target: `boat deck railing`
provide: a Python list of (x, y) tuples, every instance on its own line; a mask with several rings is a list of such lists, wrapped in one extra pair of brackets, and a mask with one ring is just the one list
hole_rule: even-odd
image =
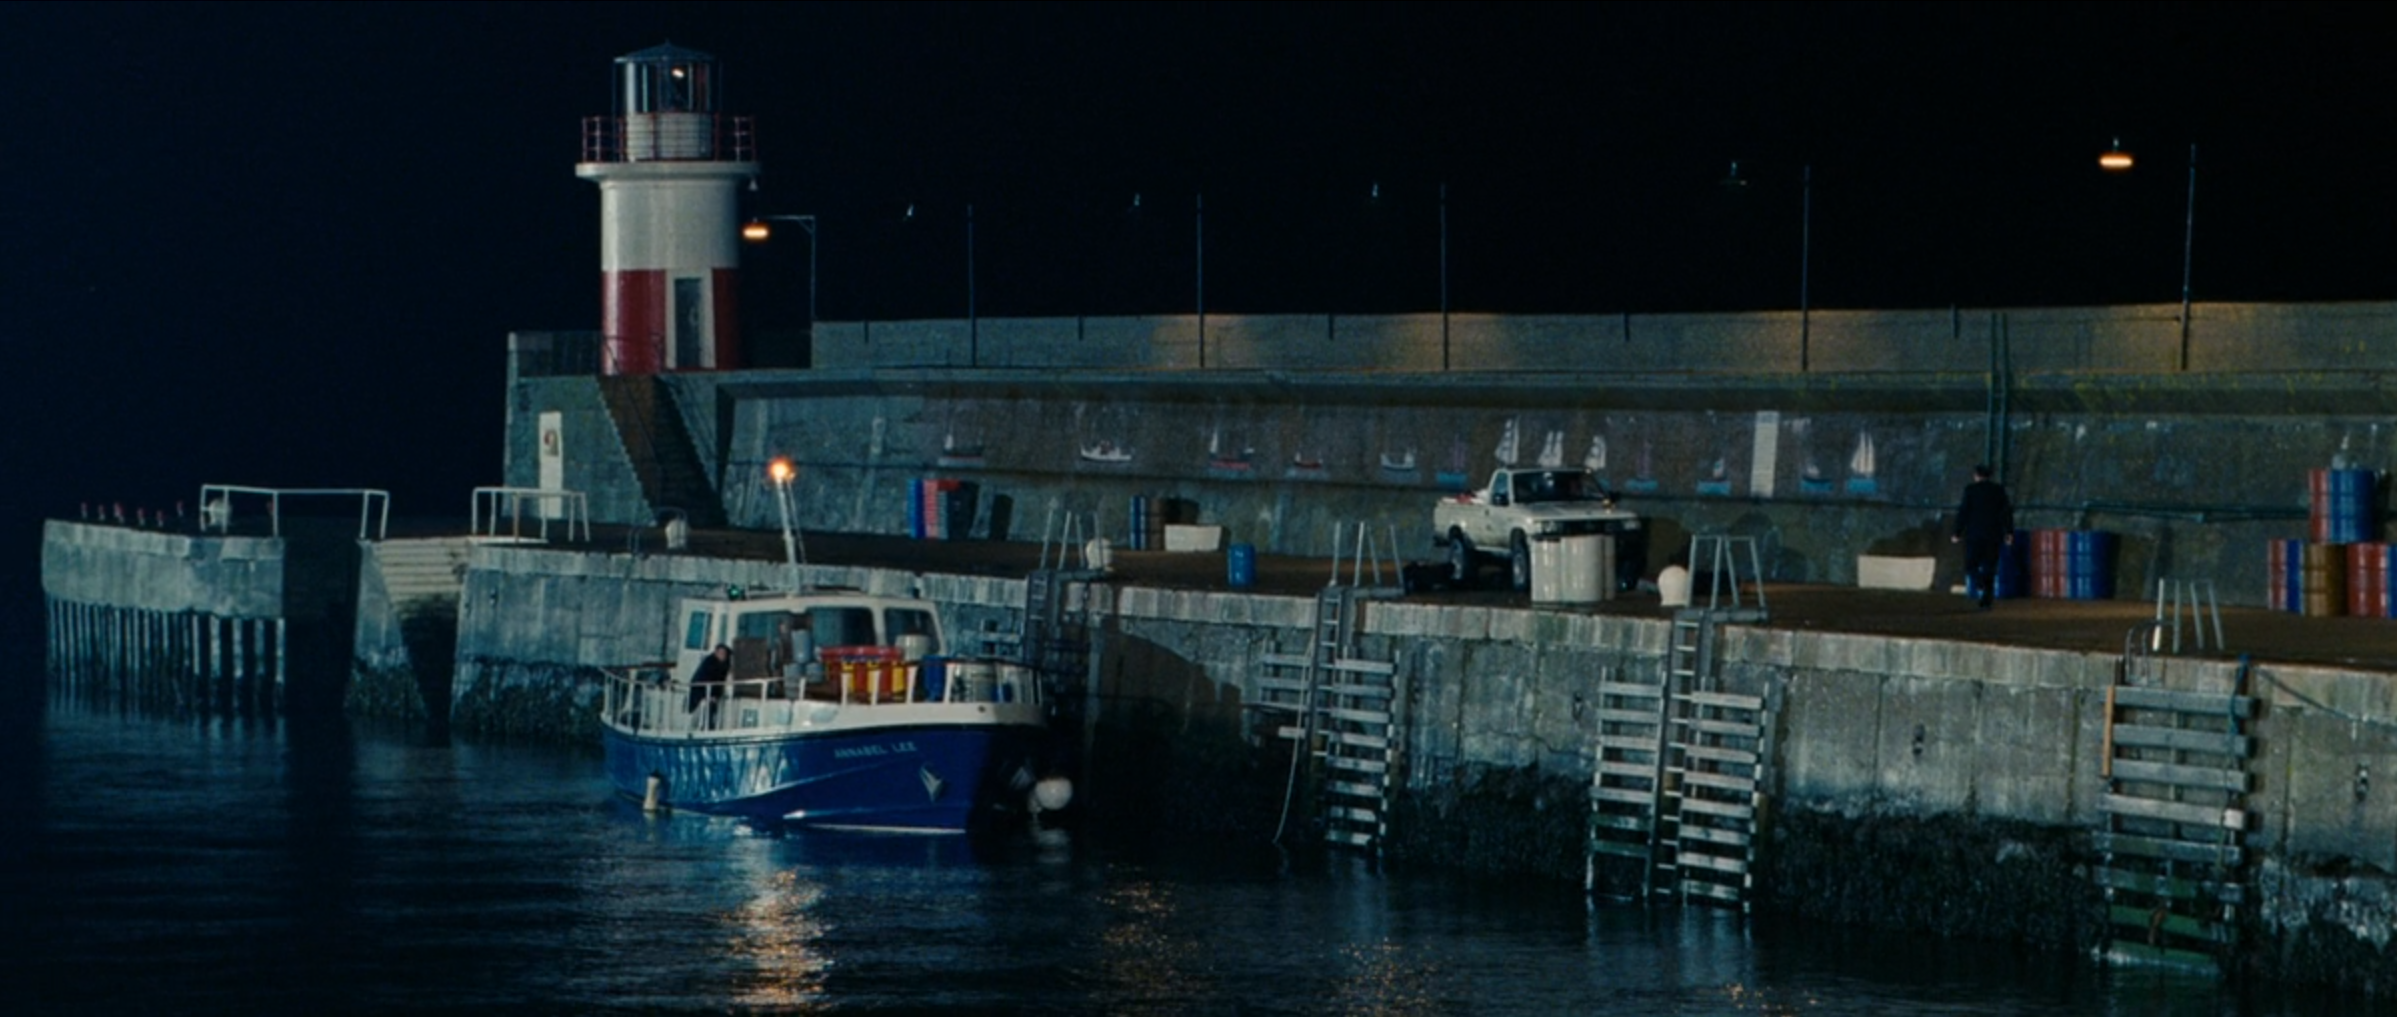
[(1041, 696), (1036, 674), (1017, 665), (985, 660), (943, 659), (903, 660), (895, 647), (833, 647), (822, 651), (819, 663), (792, 675), (760, 675), (693, 684), (674, 675), (671, 663), (650, 663), (606, 670), (603, 721), (622, 732), (652, 734), (699, 734), (715, 732), (756, 732), (803, 728), (827, 723), (845, 709), (880, 709), (958, 704), (1039, 704)]

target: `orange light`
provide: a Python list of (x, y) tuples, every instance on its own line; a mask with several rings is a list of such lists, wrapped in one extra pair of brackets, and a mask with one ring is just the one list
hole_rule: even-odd
[(789, 482), (795, 475), (796, 470), (792, 463), (786, 458), (778, 457), (769, 463), (769, 475), (778, 484)]
[(2100, 155), (2098, 162), (2102, 170), (2110, 172), (2120, 172), (2130, 170), (2135, 163), (2132, 154), (2122, 149), (2118, 140), (2113, 147)]
[(771, 232), (769, 225), (762, 221), (750, 221), (742, 227), (741, 234), (744, 239), (753, 242), (761, 242), (769, 239)]

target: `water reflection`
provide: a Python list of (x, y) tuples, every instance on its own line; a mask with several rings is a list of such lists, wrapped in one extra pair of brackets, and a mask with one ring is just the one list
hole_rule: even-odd
[(1100, 829), (1018, 831), (989, 838), (791, 833), (693, 815), (650, 816), (612, 794), (592, 753), (423, 739), (367, 726), (202, 722), (51, 703), (37, 723), (1, 722), (32, 785), (0, 830), (0, 894), (17, 948), (0, 954), (0, 1003), (37, 1012), (427, 1013), (515, 1008), (546, 1012), (773, 1011), (1385, 1014), (1884, 1014), (2270, 1017), (2374, 1012), (2360, 1003), (2236, 989), (2162, 972), (2101, 972), (2083, 958), (1771, 921), (1747, 921), (1726, 911), (1589, 907), (1574, 887), (1344, 865), (1293, 874), (1268, 852), (1110, 841)]

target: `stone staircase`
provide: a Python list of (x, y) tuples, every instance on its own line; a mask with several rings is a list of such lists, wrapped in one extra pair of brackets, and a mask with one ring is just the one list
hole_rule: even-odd
[(471, 541), (467, 536), (384, 540), (371, 545), (383, 578), (386, 592), (394, 609), (403, 609), (415, 602), (429, 600), (455, 603), (460, 597)]
[(693, 527), (720, 528), (726, 523), (721, 501), (711, 484), (671, 395), (657, 378), (650, 376), (613, 376), (599, 378), (602, 398), (615, 424), (619, 438), (653, 512), (679, 508)]

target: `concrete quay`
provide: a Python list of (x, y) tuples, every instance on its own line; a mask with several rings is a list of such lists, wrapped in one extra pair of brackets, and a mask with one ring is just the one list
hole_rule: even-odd
[[(2135, 602), (2009, 601), (1982, 615), (1947, 595), (1768, 583), (1769, 621), (1722, 626), (1715, 659), (1725, 689), (1769, 690), (1778, 702), (1754, 896), (1757, 907), (1846, 921), (2088, 952), (2104, 931), (2103, 895), (2088, 875), (2098, 865), (2107, 692), (2123, 664), (2123, 635), (2153, 610)], [(1598, 686), (1665, 668), (1672, 623), (1649, 594), (1583, 607), (1531, 606), (1517, 595), (1479, 590), (1364, 603), (1355, 654), (1395, 665), (1399, 743), (1386, 856), (1570, 884), (1582, 874)], [(447, 723), (466, 735), (592, 742), (598, 669), (663, 657), (674, 599), (731, 583), (768, 587), (785, 579), (772, 532), (700, 533), (688, 553), (628, 552), (630, 532), (604, 529), (584, 545), (466, 543), (454, 600), (408, 592), (392, 561), (419, 556), (407, 541), (358, 542), (354, 667), (344, 697), (353, 711)], [(2245, 809), (2249, 898), (2231, 971), (2386, 992), (2397, 956), (2397, 796), (2373, 776), (2397, 771), (2397, 640), (2368, 619), (2317, 619), (2232, 607), (2224, 619), (2234, 650), (2251, 656), (2246, 689), (2259, 700)], [(1263, 657), (1304, 647), (1329, 561), (1268, 555), (1253, 590), (1226, 589), (1222, 556), (1132, 553), (1085, 592), (1095, 649), (1085, 691), (1091, 729), (1083, 800), (1107, 822), (1264, 842), (1276, 829), (1291, 752), (1256, 717)], [(61, 522), (45, 535), (45, 583), (54, 605), (155, 610), (163, 573), (193, 576), (192, 592), (273, 587), (277, 549), (250, 537), (194, 537)], [(939, 603), (952, 634), (1014, 627), (1035, 545), (810, 533), (810, 583), (919, 593)], [(2174, 689), (2224, 690), (2242, 674), (2235, 657), (2159, 657), (2155, 679)], [(423, 617), (453, 612), (454, 636), (422, 639)], [(203, 564), (231, 557), (253, 563), (210, 579)], [(1304, 846), (1312, 829), (1303, 811), (1286, 842)]]
[[(1770, 621), (1724, 626), (1716, 653), (1724, 688), (1770, 690), (1779, 703), (1756, 894), (1758, 906), (1852, 922), (2090, 952), (2104, 932), (2104, 897), (2089, 875), (2099, 865), (2108, 692), (2124, 664), (2123, 635), (2153, 609), (2123, 602), (2009, 601), (1985, 616), (1947, 595), (1769, 584)], [(1568, 882), (1581, 878), (1599, 684), (1665, 667), (1671, 623), (1650, 595), (1583, 608), (1529, 606), (1516, 596), (1481, 591), (1365, 603), (1357, 654), (1397, 665), (1403, 752), (1387, 850), (1391, 858)], [(2232, 971), (2362, 988), (2390, 986), (2397, 904), (2397, 798), (2371, 778), (2397, 765), (2397, 644), (2379, 628), (2230, 608), (2232, 648), (2252, 654), (2244, 686), (2260, 703), (2246, 805), (2251, 895)], [(1109, 821), (1263, 841), (1276, 830), (1290, 752), (1256, 718), (1263, 657), (1304, 646), (1328, 561), (1269, 559), (1259, 590), (1223, 589), (1220, 556), (1131, 555), (1086, 593), (1094, 611), (1087, 802)], [(490, 546), (474, 550), (460, 613), (455, 711), (460, 730), (588, 739), (596, 667), (663, 656), (662, 618), (673, 598), (725, 583), (775, 584), (783, 569), (773, 560)], [(997, 560), (1031, 551), (810, 534), (818, 558), (949, 560), (974, 572), (815, 564), (809, 581), (924, 594), (941, 604), (952, 633), (1011, 624), (1024, 583)], [(2158, 657), (2155, 675), (2165, 688), (2220, 692), (2242, 679), (2241, 660), (2221, 655)]]

